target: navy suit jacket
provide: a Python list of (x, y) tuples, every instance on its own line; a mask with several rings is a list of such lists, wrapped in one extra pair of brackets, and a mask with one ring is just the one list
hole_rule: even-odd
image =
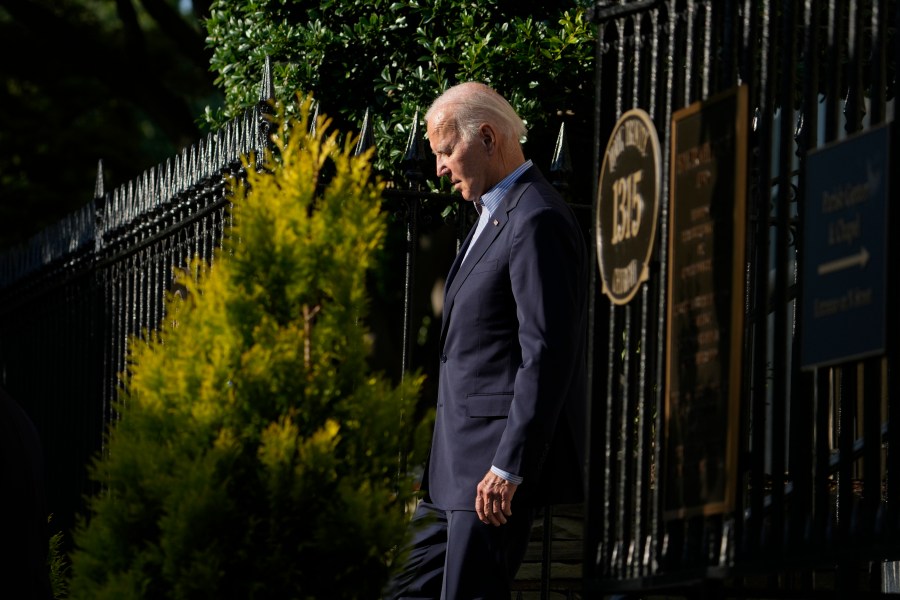
[(530, 167), (510, 189), (463, 261), (475, 229), (469, 234), (453, 264), (446, 283), (441, 335), (439, 388), (433, 441), (422, 484), (436, 506), (446, 510), (474, 510), (476, 487), (492, 465), (525, 478), (512, 500), (514, 506), (577, 502), (582, 500), (584, 460), (588, 259), (584, 239), (572, 210), (535, 167)]

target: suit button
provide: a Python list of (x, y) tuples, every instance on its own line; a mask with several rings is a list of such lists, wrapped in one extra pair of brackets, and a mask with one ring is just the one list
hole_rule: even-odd
[(442, 354), (440, 358), (441, 363), (446, 363), (447, 361), (447, 356), (444, 354)]

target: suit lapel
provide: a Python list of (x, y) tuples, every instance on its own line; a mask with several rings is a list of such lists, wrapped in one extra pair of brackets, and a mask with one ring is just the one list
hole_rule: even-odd
[(451, 266), (445, 285), (444, 293), (446, 299), (447, 292), (453, 281), (458, 271), (469, 246), (471, 243), (475, 231), (477, 227), (477, 222), (471, 227), (469, 232), (462, 245)]
[(501, 202), (483, 231), (475, 242), (464, 262), (463, 258), (474, 234), (474, 226), (453, 264), (445, 288), (445, 295), (443, 307), (441, 337), (438, 345), (442, 348), (447, 332), (453, 304), (459, 290), (487, 250), (494, 242), (509, 220), (509, 214), (516, 206), (520, 197), (530, 183), (532, 168), (525, 172), (516, 184), (514, 184)]

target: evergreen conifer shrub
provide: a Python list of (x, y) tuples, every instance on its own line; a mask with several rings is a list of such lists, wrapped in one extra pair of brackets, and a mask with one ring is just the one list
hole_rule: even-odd
[(403, 509), (413, 498), (412, 478), (398, 469), (413, 436), (409, 422), (422, 380), (417, 374), (396, 385), (368, 368), (366, 273), (374, 266), (385, 236), (386, 220), (380, 209), (381, 183), (372, 180), (369, 155), (353, 156), (352, 142), (340, 144), (323, 117), (309, 134), (308, 101), (299, 120), (277, 126), (272, 155), (263, 173), (248, 167), (246, 179), (232, 182), (234, 224), (211, 267), (196, 261), (181, 276), (185, 296), (168, 295), (165, 321), (157, 331), (132, 340), (128, 373), (118, 407), (121, 419), (110, 429), (106, 453), (93, 464), (92, 475), (104, 488), (89, 500), (89, 512), (75, 532), (71, 593), (73, 598), (376, 598), (388, 578), (395, 552), (407, 538), (407, 518)]

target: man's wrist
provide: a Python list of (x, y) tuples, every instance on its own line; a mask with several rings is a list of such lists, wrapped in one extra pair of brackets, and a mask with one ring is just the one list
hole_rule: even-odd
[(498, 468), (498, 467), (491, 465), (491, 472), (500, 477), (506, 480), (510, 483), (517, 486), (521, 484), (524, 479), (521, 477)]

